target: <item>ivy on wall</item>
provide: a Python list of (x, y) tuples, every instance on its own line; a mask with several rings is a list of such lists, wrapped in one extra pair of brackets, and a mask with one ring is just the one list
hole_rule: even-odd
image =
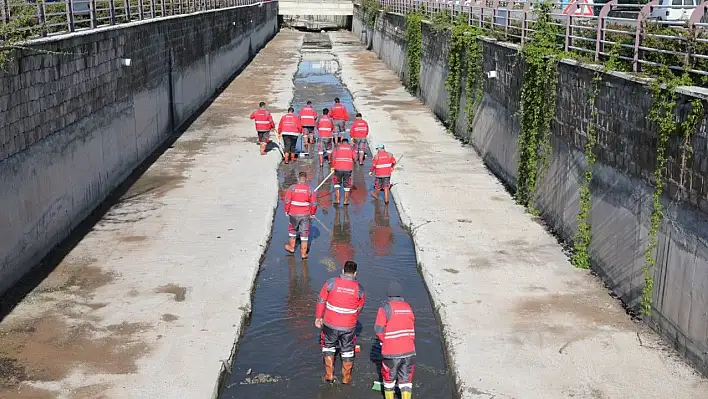
[(421, 56), (422, 44), (422, 16), (417, 13), (406, 14), (405, 27), (406, 57), (407, 72), (406, 79), (406, 88), (414, 95), (418, 92), (420, 77)]
[(701, 100), (693, 100), (690, 104), (690, 111), (681, 123), (677, 113), (678, 94), (676, 90), (677, 86), (693, 84), (691, 77), (685, 73), (678, 77), (666, 67), (660, 67), (658, 77), (651, 82), (652, 102), (648, 118), (655, 123), (657, 128), (656, 162), (653, 175), (654, 181), (654, 190), (652, 198), (652, 208), (647, 246), (645, 250), (645, 265), (643, 269), (644, 284), (641, 301), (641, 315), (650, 316), (652, 312), (652, 296), (654, 285), (654, 271), (656, 264), (656, 251), (658, 244), (658, 235), (664, 215), (664, 210), (661, 200), (666, 183), (665, 178), (668, 156), (667, 152), (669, 142), (672, 136), (680, 137), (682, 142), (682, 156), (681, 177), (686, 171), (686, 160), (692, 151), (690, 146), (695, 132), (704, 117), (704, 108)]
[(378, 0), (363, 0), (362, 5), (363, 21), (365, 25), (369, 28), (373, 28), (375, 26), (378, 15), (379, 17), (380, 8), (380, 4)]
[[(584, 173), (584, 179), (581, 184), (579, 192), (579, 211), (577, 216), (578, 228), (573, 241), (573, 251), (571, 257), (571, 263), (578, 268), (587, 269), (591, 267), (590, 247), (592, 239), (592, 228), (590, 220), (590, 216), (592, 205), (592, 200), (590, 187), (593, 177), (592, 168), (596, 161), (595, 151), (597, 143), (597, 122), (598, 114), (597, 99), (603, 79), (603, 73), (598, 71), (593, 75), (592, 88), (587, 101), (591, 111), (586, 133), (587, 139), (585, 146), (585, 154), (587, 162), (587, 168)], [(610, 57), (605, 64), (604, 73), (621, 68), (619, 61), (621, 47), (619, 41), (609, 51)]]
[(17, 49), (23, 48), (20, 44), (29, 38), (38, 34), (43, 27), (37, 23), (36, 8), (34, 5), (29, 4), (25, 5), (16, 5), (12, 7), (13, 17), (8, 23), (0, 23), (0, 67), (4, 67), (6, 63), (11, 57), (12, 52)]
[[(535, 214), (534, 201), (538, 182), (549, 163), (550, 153), (550, 136), (556, 109), (557, 83), (557, 63), (561, 56), (587, 61), (575, 53), (562, 53), (558, 37), (561, 29), (551, 24), (550, 3), (535, 4), (537, 19), (532, 23), (533, 34), (521, 48), (520, 53), (525, 64), (519, 114), (521, 131), (518, 141), (519, 159), (518, 163), (516, 201)], [(676, 86), (701, 84), (686, 73), (677, 73), (665, 67), (656, 67), (652, 74), (656, 78), (651, 85), (652, 104), (648, 118), (657, 126), (656, 161), (653, 175), (654, 187), (648, 244), (645, 250), (644, 285), (641, 303), (641, 313), (651, 315), (654, 284), (655, 253), (658, 245), (658, 235), (664, 215), (661, 199), (664, 191), (667, 162), (680, 162), (679, 190), (683, 189), (686, 172), (692, 152), (693, 136), (706, 115), (706, 108), (701, 100), (692, 100), (688, 106), (689, 111), (681, 118), (678, 111), (679, 96), (676, 91)], [(482, 56), (479, 35), (494, 33), (488, 30), (470, 26), (464, 16), (452, 22), (448, 13), (437, 13), (431, 20), (431, 30), (435, 33), (450, 29), (448, 64), (449, 70), (445, 82), (448, 100), (447, 130), (453, 132), (459, 116), (463, 83), (467, 102), (464, 108), (468, 130), (472, 126), (476, 110), (483, 95)], [(608, 71), (627, 71), (627, 61), (622, 59), (623, 41), (617, 40), (609, 51), (609, 58), (604, 63), (604, 70), (594, 75), (588, 101), (591, 112), (586, 134), (587, 138), (584, 148), (587, 164), (579, 190), (578, 228), (573, 241), (572, 263), (578, 268), (589, 268), (591, 264), (589, 251), (592, 241), (592, 227), (590, 223), (593, 173), (592, 168), (596, 161), (598, 109), (596, 104), (603, 78)], [(417, 93), (419, 82), (422, 36), (421, 24), (423, 17), (417, 13), (406, 15), (405, 29), (407, 77), (406, 85), (410, 92)], [(670, 159), (667, 153), (671, 137), (680, 141), (680, 160)], [(687, 40), (685, 45), (690, 47), (691, 41)]]
[(449, 50), (448, 67), (448, 74), (445, 81), (445, 87), (448, 94), (448, 111), (446, 125), (449, 133), (454, 133), (455, 127), (459, 114), (463, 79), (465, 82), (465, 112), (468, 129), (471, 129), (475, 114), (481, 100), (483, 92), (481, 45), (478, 38), (483, 32), (481, 28), (469, 26), (466, 16), (461, 15), (452, 26)]
[(556, 28), (551, 23), (551, 6), (547, 3), (537, 4), (537, 19), (533, 24), (533, 34), (530, 41), (526, 42), (521, 51), (525, 63), (520, 110), (521, 132), (518, 141), (519, 160), (517, 167), (517, 190), (515, 195), (517, 203), (523, 205), (533, 213), (537, 213), (534, 207), (534, 202), (536, 187), (543, 171), (547, 166), (550, 153), (550, 138), (551, 124), (555, 117), (557, 76), (557, 66), (559, 51), (556, 45)]

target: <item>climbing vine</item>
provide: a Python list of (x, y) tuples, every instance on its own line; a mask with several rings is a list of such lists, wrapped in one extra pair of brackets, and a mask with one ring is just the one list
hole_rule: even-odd
[(550, 131), (552, 122), (555, 118), (557, 75), (556, 67), (560, 53), (556, 45), (556, 32), (550, 16), (551, 7), (549, 3), (545, 2), (537, 5), (537, 19), (533, 25), (533, 34), (530, 41), (522, 47), (521, 52), (526, 65), (524, 72), (521, 99), (520, 116), (521, 132), (518, 143), (519, 153), (516, 200), (519, 204), (523, 205), (533, 213), (536, 213), (533, 201), (537, 183), (543, 171), (547, 167), (550, 150)]
[(591, 200), (591, 193), (590, 186), (593, 176), (592, 167), (596, 160), (594, 152), (597, 141), (596, 125), (597, 115), (597, 110), (596, 101), (602, 79), (602, 75), (597, 71), (593, 77), (592, 88), (588, 101), (588, 105), (591, 110), (590, 118), (586, 132), (587, 136), (587, 141), (585, 145), (585, 153), (587, 161), (587, 168), (584, 173), (584, 180), (580, 188), (579, 197), (579, 212), (577, 216), (578, 228), (574, 238), (574, 244), (571, 262), (575, 267), (586, 269), (590, 268), (590, 260), (589, 249), (592, 237), (592, 232), (590, 220)]
[(38, 34), (41, 30), (42, 26), (38, 24), (36, 16), (36, 9), (34, 5), (27, 4), (25, 5), (14, 5), (12, 9), (13, 17), (9, 22), (0, 23), (0, 67), (4, 67), (7, 61), (11, 60), (11, 55), (13, 51), (23, 48), (20, 44), (29, 38)]
[(406, 15), (405, 28), (406, 54), (407, 75), (406, 78), (406, 86), (411, 93), (416, 94), (419, 87), (419, 80), (421, 60), (422, 40), (422, 16), (417, 13), (412, 13)]
[(687, 73), (676, 77), (667, 67), (663, 66), (659, 68), (658, 78), (652, 81), (651, 88), (653, 102), (649, 114), (649, 119), (657, 125), (656, 163), (653, 175), (655, 187), (652, 198), (652, 208), (648, 244), (645, 250), (645, 265), (642, 270), (644, 279), (644, 284), (641, 301), (641, 313), (646, 316), (652, 315), (652, 294), (654, 286), (654, 269), (656, 265), (656, 251), (658, 244), (658, 234), (664, 214), (664, 210), (661, 200), (665, 184), (666, 164), (668, 159), (667, 150), (671, 136), (677, 135), (682, 139), (681, 154), (682, 159), (681, 172), (681, 181), (685, 170), (686, 157), (690, 155), (692, 138), (704, 115), (703, 103), (699, 100), (695, 100), (690, 103), (690, 111), (682, 123), (678, 121), (677, 114), (678, 93), (675, 88), (680, 85), (692, 85), (692, 80)]
[(448, 131), (452, 133), (459, 115), (460, 101), (462, 89), (462, 80), (465, 79), (465, 112), (468, 129), (471, 129), (477, 107), (482, 98), (483, 84), (481, 76), (481, 47), (477, 38), (483, 32), (480, 28), (469, 26), (465, 17), (456, 20), (451, 30), (448, 64), (448, 74), (444, 84), (448, 94), (448, 113), (446, 123)]
[[(575, 267), (586, 269), (590, 268), (590, 257), (589, 250), (592, 239), (592, 227), (590, 222), (591, 200), (591, 192), (590, 187), (593, 178), (592, 167), (596, 161), (596, 157), (594, 151), (597, 144), (597, 124), (598, 108), (596, 103), (602, 81), (602, 73), (598, 71), (594, 75), (592, 82), (592, 88), (588, 98), (588, 102), (591, 112), (586, 132), (587, 136), (587, 141), (585, 145), (585, 154), (587, 161), (587, 168), (584, 174), (584, 178), (579, 191), (579, 211), (577, 216), (578, 228), (573, 241), (573, 252), (571, 258), (571, 262)], [(605, 64), (604, 71), (606, 73), (620, 68), (619, 59), (621, 46), (617, 42), (609, 52), (610, 57)]]
[(363, 19), (364, 23), (368, 28), (372, 28), (375, 26), (377, 18), (379, 14), (380, 8), (380, 4), (378, 0), (363, 0), (362, 5)]

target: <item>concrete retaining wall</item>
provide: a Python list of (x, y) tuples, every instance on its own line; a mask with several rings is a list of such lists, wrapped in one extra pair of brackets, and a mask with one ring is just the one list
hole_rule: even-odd
[[(224, 83), (253, 57), (277, 32), (277, 2), (270, 2), (257, 6), (232, 8), (128, 24), (33, 42), (30, 47), (50, 52), (23, 51), (5, 66), (7, 73), (0, 70), (0, 294), (7, 289), (44, 256), (101, 202), (122, 180), (183, 123)], [(131, 59), (131, 66), (120, 66), (123, 58)]]
[[(646, 86), (624, 74), (614, 73), (605, 76), (596, 103), (599, 110), (598, 141), (598, 161), (593, 168), (591, 225), (593, 237), (591, 251), (593, 266), (615, 293), (633, 309), (638, 306), (644, 284), (642, 270), (645, 264), (644, 252), (648, 237), (653, 188), (651, 182), (655, 159), (656, 128), (647, 118), (652, 96)], [(664, 201), (666, 215), (660, 231), (653, 299), (655, 310), (649, 323), (704, 373), (708, 372), (708, 227), (706, 211), (708, 207), (708, 120), (705, 120), (693, 141), (694, 155), (681, 180), (679, 141), (673, 139), (669, 152), (673, 160), (668, 165), (668, 184)], [(559, 64), (557, 113), (553, 130), (551, 164), (538, 187), (537, 207), (546, 221), (562, 239), (571, 241), (577, 228), (579, 190), (587, 165), (584, 149), (588, 120), (591, 111), (587, 105), (594, 71), (589, 67), (566, 61)], [(484, 71), (496, 70), (498, 78), (486, 79), (483, 102), (477, 112), (473, 128), (468, 133), (463, 110), (457, 123), (457, 134), (460, 139), (473, 145), (493, 172), (508, 185), (515, 186), (517, 170), (517, 139), (520, 132), (518, 115), (523, 77), (523, 62), (517, 62), (517, 46), (483, 39)], [(435, 34), (424, 24), (419, 97), (444, 121), (447, 114), (447, 94), (443, 86), (447, 71), (448, 33)], [(373, 30), (363, 26), (357, 8), (352, 29), (389, 67), (403, 78), (407, 72), (405, 67), (404, 16), (384, 13)], [(684, 104), (692, 95), (701, 96), (698, 88), (681, 88), (686, 95), (679, 101)], [(681, 186), (689, 194), (686, 201), (670, 200)], [(462, 93), (461, 108), (466, 103)]]

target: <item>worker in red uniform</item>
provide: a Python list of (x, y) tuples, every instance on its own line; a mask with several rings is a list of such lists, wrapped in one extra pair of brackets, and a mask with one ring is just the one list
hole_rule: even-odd
[(401, 395), (401, 399), (412, 399), (412, 383), (414, 374), (415, 344), (415, 330), (414, 326), (415, 318), (411, 306), (404, 300), (401, 286), (397, 281), (391, 282), (387, 291), (388, 301), (384, 306), (378, 309), (374, 330), (381, 344), (382, 370), (385, 399), (393, 399), (395, 386), (398, 385)]
[[(317, 124), (318, 150), (320, 165), (322, 168), (324, 160), (324, 153), (331, 154), (333, 143), (333, 135), (335, 127), (332, 119), (329, 115), (329, 110), (325, 107), (322, 112), (322, 116), (318, 118)], [(331, 157), (328, 155), (329, 162), (331, 163)]]
[(314, 144), (314, 132), (318, 115), (316, 111), (313, 109), (311, 101), (307, 101), (306, 106), (301, 109), (299, 113), (300, 121), (302, 127), (303, 137), (303, 143), (305, 148), (305, 152), (310, 153), (310, 148), (311, 144)]
[(341, 264), (345, 263), (348, 259), (353, 259), (355, 255), (355, 251), (352, 243), (351, 224), (349, 214), (346, 207), (343, 211), (338, 207), (335, 210), (334, 222), (332, 229), (332, 236), (330, 242), (330, 255)]
[(356, 279), (357, 264), (350, 260), (344, 263), (342, 274), (338, 277), (329, 279), (323, 286), (320, 292), (316, 308), (315, 326), (322, 329), (321, 334), (321, 344), (325, 369), (323, 380), (327, 382), (333, 381), (334, 375), (334, 357), (338, 346), (339, 347), (342, 360), (342, 384), (349, 384), (352, 380), (352, 371), (356, 344), (355, 331), (358, 317), (365, 303), (365, 293), (362, 287)]
[(367, 122), (362, 118), (362, 113), (357, 113), (356, 118), (352, 125), (350, 129), (350, 134), (352, 139), (353, 147), (358, 154), (359, 165), (363, 165), (364, 157), (366, 151), (367, 143), (367, 139), (369, 131), (369, 127)]
[(316, 192), (310, 189), (307, 183), (307, 174), (301, 171), (298, 176), (298, 182), (289, 187), (285, 196), (285, 213), (289, 220), (289, 242), (285, 246), (286, 251), (293, 253), (295, 252), (296, 237), (300, 236), (301, 246), (301, 255), (302, 259), (307, 259), (308, 255), (308, 243), (311, 218), (315, 215), (317, 208), (317, 203)]
[(377, 153), (373, 158), (369, 174), (371, 176), (373, 173), (375, 179), (374, 191), (370, 192), (374, 198), (378, 198), (378, 191), (384, 190), (384, 201), (387, 205), (389, 201), (390, 177), (395, 168), (396, 161), (393, 155), (385, 150), (385, 146), (382, 144), (377, 144)]
[(255, 120), (255, 126), (258, 136), (258, 141), (260, 145), (260, 149), (261, 155), (265, 155), (265, 150), (270, 137), (270, 131), (276, 128), (271, 113), (266, 108), (266, 102), (259, 102), (259, 108), (250, 114), (250, 119)]
[(334, 173), (332, 182), (335, 190), (335, 199), (334, 203), (338, 205), (340, 202), (340, 186), (343, 186), (344, 194), (344, 205), (349, 205), (349, 198), (352, 182), (352, 174), (354, 162), (356, 155), (345, 137), (342, 142), (334, 151), (332, 155), (333, 160), (332, 165), (332, 169)]
[(347, 110), (345, 106), (341, 103), (339, 98), (334, 98), (334, 105), (331, 111), (331, 117), (334, 121), (336, 131), (334, 132), (335, 144), (337, 144), (340, 142), (346, 131), (346, 123), (349, 119), (349, 115)]
[(295, 160), (295, 154), (298, 137), (302, 132), (302, 128), (298, 117), (294, 112), (294, 108), (289, 107), (287, 113), (281, 117), (278, 127), (278, 132), (279, 138), (282, 134), (284, 149), (283, 148), (284, 156), (284, 161), (287, 165), (290, 160)]

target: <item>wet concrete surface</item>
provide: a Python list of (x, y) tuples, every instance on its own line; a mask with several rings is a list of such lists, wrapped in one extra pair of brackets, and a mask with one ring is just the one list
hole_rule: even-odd
[[(256, 284), (252, 318), (239, 343), (239, 348), (230, 374), (222, 388), (220, 398), (379, 398), (384, 394), (372, 390), (372, 383), (378, 376), (372, 345), (376, 342), (373, 327), (378, 307), (386, 301), (385, 290), (391, 280), (398, 280), (404, 288), (406, 299), (416, 312), (416, 372), (414, 382), (414, 396), (422, 398), (453, 398), (454, 381), (447, 369), (438, 325), (424, 282), (419, 274), (412, 239), (401, 223), (394, 203), (385, 206), (382, 197), (376, 202), (368, 193), (374, 185), (368, 174), (370, 156), (363, 166), (355, 166), (350, 206), (334, 205), (331, 181), (326, 182), (318, 192), (318, 213), (312, 222), (309, 259), (301, 260), (298, 249), (295, 255), (288, 255), (282, 246), (287, 242), (288, 221), (283, 212), (282, 199), (288, 186), (295, 183), (299, 171), (307, 171), (310, 186), (315, 187), (328, 173), (328, 168), (320, 169), (315, 156), (280, 166), (278, 173), (281, 195), (274, 223), (272, 241), (264, 257)], [(358, 278), (367, 293), (367, 303), (360, 317), (360, 331), (356, 342), (362, 346), (356, 358), (352, 386), (321, 383), (323, 369), (318, 330), (313, 325), (317, 294), (327, 279), (339, 275), (343, 263), (351, 258), (359, 264)], [(339, 67), (337, 61), (328, 50), (329, 40), (326, 35), (308, 34), (305, 38), (301, 60), (295, 81), (293, 105), (298, 111), (309, 99), (320, 114), (323, 107), (331, 108), (334, 97), (339, 97), (349, 110), (352, 120), (355, 114), (351, 95), (336, 77)], [(341, 377), (341, 362), (337, 357), (334, 376)]]

